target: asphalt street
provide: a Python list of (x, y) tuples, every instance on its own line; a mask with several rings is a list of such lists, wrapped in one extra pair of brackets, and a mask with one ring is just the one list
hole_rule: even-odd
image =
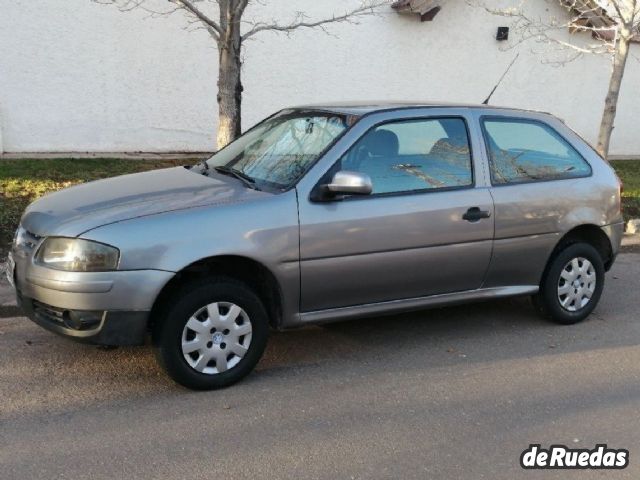
[[(556, 326), (538, 318), (525, 298), (499, 301), (422, 312), (273, 334), (267, 351), (256, 372), (241, 383), (223, 391), (194, 393), (175, 385), (158, 369), (150, 347), (107, 350), (76, 344), (46, 332), (19, 315), (3, 288), (0, 292), (0, 386), (0, 479), (135, 479), (139, 478), (194, 479), (320, 478), (333, 479), (476, 479), (557, 478), (640, 479), (640, 255), (633, 253), (622, 254), (608, 276), (603, 298), (592, 317), (576, 326)], [(522, 471), (519, 456), (531, 443), (568, 445), (574, 448), (591, 448), (600, 443), (630, 450), (630, 467), (616, 471)]]

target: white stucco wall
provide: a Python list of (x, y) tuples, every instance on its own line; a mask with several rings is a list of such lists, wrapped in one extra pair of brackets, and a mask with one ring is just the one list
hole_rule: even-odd
[[(186, 31), (187, 22), (182, 14), (150, 19), (145, 11), (119, 12), (113, 7), (98, 5), (88, 0), (3, 0), (0, 18), (0, 114), (4, 152), (107, 151), (201, 151), (215, 148), (217, 55), (214, 44), (204, 31)], [(266, 32), (249, 43), (245, 52), (244, 83), (244, 127), (248, 127), (264, 116), (288, 105), (339, 100), (399, 99), (414, 100), (440, 100), (477, 103), (482, 101), (518, 50), (520, 58), (491, 102), (495, 104), (545, 110), (560, 116), (587, 139), (595, 141), (610, 70), (608, 58), (589, 56), (560, 68), (543, 63), (544, 57), (531, 51), (534, 44), (503, 52), (494, 38), (497, 26), (510, 22), (470, 7), (461, 0), (450, 0), (432, 23), (386, 11), (383, 15), (361, 19), (358, 25), (343, 24), (331, 26), (332, 37), (319, 31), (300, 31), (289, 37)], [(636, 45), (625, 77), (612, 146), (613, 154), (640, 154), (640, 93), (640, 46)], [(274, 0), (249, 7), (246, 18), (290, 19), (292, 11), (304, 10), (311, 18), (342, 11), (359, 0)], [(540, 15), (554, 13), (554, 3), (537, 0)]]

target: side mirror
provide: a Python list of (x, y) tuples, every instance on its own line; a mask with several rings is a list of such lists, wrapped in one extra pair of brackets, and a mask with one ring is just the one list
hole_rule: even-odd
[(338, 171), (334, 176), (331, 182), (324, 187), (325, 192), (334, 196), (337, 195), (368, 195), (372, 193), (373, 188), (371, 178), (366, 174), (359, 172), (349, 171), (343, 170), (345, 171)]

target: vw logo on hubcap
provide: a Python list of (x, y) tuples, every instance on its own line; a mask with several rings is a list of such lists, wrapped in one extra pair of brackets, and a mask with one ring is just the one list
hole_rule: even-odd
[(217, 345), (221, 344), (224, 338), (224, 336), (222, 333), (218, 332), (216, 332), (215, 334), (214, 332), (212, 339), (213, 343)]

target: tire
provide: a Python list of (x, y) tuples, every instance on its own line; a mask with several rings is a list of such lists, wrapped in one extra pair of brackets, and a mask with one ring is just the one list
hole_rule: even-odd
[(260, 359), (266, 346), (269, 331), (267, 314), (263, 304), (256, 294), (243, 283), (227, 277), (216, 277), (201, 281), (188, 283), (179, 290), (168, 303), (167, 315), (153, 327), (152, 337), (157, 359), (168, 375), (179, 384), (194, 390), (209, 390), (227, 387), (239, 381), (251, 372)]
[(557, 323), (566, 325), (578, 323), (586, 318), (595, 308), (600, 298), (604, 286), (605, 272), (603, 261), (598, 251), (592, 246), (586, 243), (569, 244), (552, 258), (543, 275), (539, 293), (532, 297), (534, 306), (541, 315)]

